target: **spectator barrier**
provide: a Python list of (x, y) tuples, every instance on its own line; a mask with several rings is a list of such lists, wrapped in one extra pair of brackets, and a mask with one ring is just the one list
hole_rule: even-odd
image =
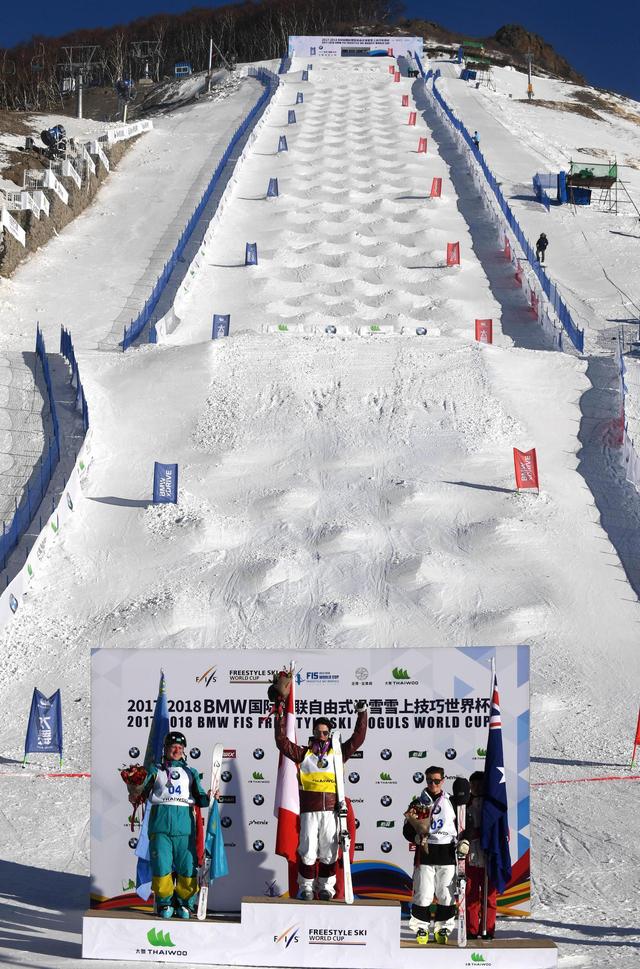
[(634, 441), (629, 432), (628, 422), (626, 418), (627, 411), (626, 407), (627, 387), (625, 378), (626, 370), (623, 351), (623, 343), (619, 332), (618, 336), (615, 355), (619, 379), (621, 400), (621, 409), (620, 416), (617, 421), (618, 425), (614, 443), (622, 446), (622, 456), (625, 468), (626, 479), (633, 484), (636, 490), (640, 492), (640, 457)]
[[(227, 183), (209, 223), (199, 248), (193, 259), (185, 276), (177, 290), (172, 307), (164, 316), (152, 325), (149, 336), (150, 342), (163, 342), (169, 333), (173, 331), (179, 323), (182, 315), (184, 301), (194, 282), (196, 275), (206, 256), (206, 252), (221, 217), (234, 191), (242, 165), (254, 142), (268, 118), (271, 105), (270, 104), (252, 131), (236, 163), (234, 171)], [(262, 104), (271, 99), (275, 88), (280, 84), (277, 76), (262, 69), (258, 72), (250, 68), (250, 73), (264, 75), (262, 83), (269, 84), (269, 88), (263, 95), (261, 99)], [(222, 171), (222, 160), (215, 172)], [(257, 104), (254, 113), (258, 112), (259, 108)]]
[(89, 420), (88, 407), (82, 384), (80, 379), (79, 370), (70, 333), (65, 328), (61, 326), (60, 345), (60, 352), (67, 361), (71, 369), (70, 383), (76, 389), (76, 400), (75, 405), (82, 413), (83, 430), (86, 435), (89, 427)]
[[(123, 340), (120, 345), (124, 351), (136, 340), (152, 317), (161, 296), (176, 265), (180, 259), (203, 212), (218, 184), (225, 168), (237, 144), (254, 122), (257, 116), (271, 98), (279, 83), (278, 77), (271, 72), (263, 69), (249, 68), (248, 74), (261, 82), (266, 88), (252, 109), (233, 135), (214, 172), (200, 200), (188, 221), (169, 259), (166, 263), (140, 313), (124, 330)], [(157, 342), (157, 326), (150, 327), (149, 342)]]
[(53, 431), (53, 440), (49, 439), (48, 445), (40, 460), (39, 474), (36, 481), (28, 485), (20, 502), (16, 501), (14, 516), (9, 526), (4, 521), (2, 536), (0, 540), (0, 568), (4, 570), (7, 564), (8, 557), (28, 528), (36, 511), (44, 498), (47, 488), (60, 458), (59, 429), (55, 399), (52, 388), (49, 365), (43, 337), (38, 325), (36, 336), (36, 357), (42, 367), (47, 393)]
[[(581, 354), (584, 350), (584, 331), (577, 327), (556, 286), (550, 281), (535, 255), (535, 249), (529, 243), (505, 198), (495, 177), (489, 168), (479, 148), (474, 142), (467, 129), (450, 108), (437, 87), (440, 70), (426, 75), (420, 59), (416, 53), (415, 58), (422, 76), (426, 81), (433, 76), (431, 91), (437, 107), (456, 132), (459, 143), (466, 145), (476, 164), (470, 167), (475, 181), (492, 210), (502, 217), (502, 234), (517, 242), (523, 254), (519, 262), (523, 260), (528, 263), (527, 274), (521, 277), (529, 299), (534, 292), (538, 319), (547, 331), (556, 330), (554, 316), (566, 332), (573, 345)], [(554, 335), (554, 342), (561, 350), (563, 341)], [(515, 245), (511, 244), (512, 258), (518, 260), (514, 253)], [(535, 281), (530, 278), (530, 273), (536, 277)], [(481, 173), (485, 181), (476, 176)], [(490, 194), (484, 190), (488, 184)]]

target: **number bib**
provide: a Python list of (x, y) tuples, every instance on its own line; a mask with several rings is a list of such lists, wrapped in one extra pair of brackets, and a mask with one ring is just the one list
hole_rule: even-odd
[(175, 805), (188, 806), (193, 805), (195, 801), (190, 792), (190, 786), (191, 777), (183, 767), (173, 766), (166, 770), (159, 771), (155, 779), (151, 797), (151, 805)]
[(448, 796), (441, 795), (437, 800), (433, 808), (428, 839), (429, 843), (436, 844), (449, 844), (456, 839), (455, 811)]

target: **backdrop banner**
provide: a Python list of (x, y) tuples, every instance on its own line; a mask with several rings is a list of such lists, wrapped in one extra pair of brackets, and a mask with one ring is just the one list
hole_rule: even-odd
[[(418, 37), (408, 37), (351, 36), (341, 37), (305, 36), (289, 36), (288, 53), (289, 57), (299, 56), (304, 57), (310, 56), (325, 57), (358, 56), (412, 56), (414, 51), (423, 51), (423, 39)], [(389, 49), (393, 51), (392, 55), (388, 53)]]
[(267, 690), (274, 672), (295, 663), (295, 718), (298, 743), (307, 743), (315, 716), (329, 716), (347, 738), (355, 727), (355, 702), (362, 697), (369, 701), (369, 727), (364, 745), (346, 765), (346, 794), (351, 798), (357, 821), (353, 877), (355, 892), (362, 897), (410, 901), (414, 854), (402, 835), (403, 815), (411, 798), (423, 790), (428, 765), (444, 766), (449, 792), (454, 778), (483, 768), (490, 710), (491, 659), (495, 657), (500, 690), (513, 876), (499, 902), (500, 913), (529, 915), (529, 650), (527, 646), (301, 651), (130, 649), (96, 649), (92, 656), (92, 762), (91, 841), (92, 908), (144, 907), (134, 892), (138, 817), (131, 832), (131, 809), (119, 770), (142, 761), (156, 701), (159, 671), (164, 670), (171, 728), (185, 732), (189, 764), (207, 772), (214, 743), (224, 743), (220, 808), (230, 875), (213, 884), (209, 897), (210, 909), (239, 912), (242, 895), (281, 896), (288, 890), (287, 861), (275, 854), (276, 826), (274, 807), (278, 762)]

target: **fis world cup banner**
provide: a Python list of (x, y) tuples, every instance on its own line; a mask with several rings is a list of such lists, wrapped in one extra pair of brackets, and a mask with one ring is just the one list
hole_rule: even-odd
[(415, 53), (422, 54), (424, 40), (420, 37), (398, 37), (366, 36), (326, 37), (314, 35), (289, 36), (288, 47), (289, 57), (335, 57), (356, 56), (360, 57), (373, 56), (390, 56), (396, 58), (402, 56), (411, 56)]
[(224, 744), (219, 806), (230, 875), (211, 884), (209, 907), (219, 911), (239, 911), (242, 895), (284, 896), (288, 888), (287, 862), (275, 854), (276, 826), (274, 807), (278, 762), (267, 690), (274, 673), (293, 664), (297, 743), (307, 744), (316, 717), (327, 716), (347, 739), (356, 723), (356, 700), (368, 700), (368, 729), (364, 744), (345, 765), (345, 786), (357, 820), (353, 877), (356, 895), (410, 902), (414, 854), (402, 835), (403, 816), (411, 799), (425, 788), (425, 770), (433, 764), (444, 768), (448, 793), (456, 776), (483, 769), (490, 717), (491, 661), (495, 657), (499, 690), (513, 875), (499, 902), (500, 913), (529, 915), (529, 647), (481, 647), (305, 651), (98, 649), (92, 655), (92, 763), (91, 828), (92, 907), (144, 907), (135, 893), (136, 848), (140, 830), (140, 816), (133, 817), (120, 769), (143, 762), (156, 702), (159, 674), (163, 669), (170, 726), (186, 734), (188, 764), (202, 773), (206, 791), (214, 744)]

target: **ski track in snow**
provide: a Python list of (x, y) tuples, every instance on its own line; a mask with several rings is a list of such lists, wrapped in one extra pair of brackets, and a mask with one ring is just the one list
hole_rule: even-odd
[[(632, 734), (627, 685), (638, 681), (637, 602), (579, 469), (579, 450), (607, 454), (601, 435), (579, 442), (580, 402), (590, 389), (586, 363), (572, 356), (528, 349), (530, 327), (488, 280), (458, 206), (450, 174), (424, 121), (410, 128), (399, 100), (411, 82), (391, 83), (384, 63), (315, 62), (295, 126), (282, 127), (300, 85), (294, 64), (245, 163), (170, 344), (117, 356), (92, 352), (120, 308), (126, 282), (102, 316), (88, 274), (71, 286), (73, 306), (89, 306), (79, 338), (89, 378), (94, 436), (86, 495), (71, 525), (49, 547), (18, 616), (0, 638), (0, 698), (11, 712), (3, 734), (1, 823), (7, 833), (0, 910), (7, 965), (79, 965), (80, 915), (88, 900), (88, 780), (3, 777), (16, 771), (31, 688), (64, 690), (66, 770), (89, 769), (89, 655), (92, 647), (322, 648), (530, 643), (532, 648), (532, 780), (622, 772)], [(559, 944), (561, 967), (636, 969), (638, 941), (637, 900), (640, 886), (635, 783), (532, 788), (533, 919), (498, 924), (500, 931), (548, 936)], [(27, 289), (31, 303), (5, 341), (13, 347), (32, 308), (54, 298), (48, 273), (38, 282), (38, 266), (55, 263), (56, 251), (49, 247), (20, 270), (3, 305)], [(178, 460), (182, 483), (178, 506), (152, 507), (148, 501), (152, 460)], [(514, 494), (511, 446), (537, 446), (543, 490), (539, 497)], [(356, 337), (357, 326), (388, 321), (438, 326), (440, 337)], [(493, 316), (497, 343), (487, 348), (470, 340), (474, 317)], [(232, 340), (209, 342), (213, 311), (232, 313)], [(82, 218), (105, 251), (112, 237), (95, 206)], [(284, 321), (318, 324), (318, 334), (264, 333), (264, 328)], [(461, 241), (462, 270), (444, 269), (446, 241)], [(183, 131), (209, 117), (200, 104), (180, 116)], [(126, 169), (129, 195), (156, 170)], [(73, 248), (87, 228), (72, 225), (55, 244)], [(260, 264), (243, 268), (245, 241), (257, 241)], [(194, 135), (191, 173), (204, 166), (206, 149)], [(443, 176), (443, 199), (425, 201), (433, 175)], [(264, 201), (268, 178), (279, 176), (281, 198)], [(286, 131), (290, 152), (274, 155), (279, 132)], [(330, 339), (321, 332), (332, 321), (346, 332)], [(144, 198), (130, 212), (144, 230)], [(423, 133), (430, 140), (427, 157), (414, 152)], [(559, 261), (571, 257), (559, 240)]]

